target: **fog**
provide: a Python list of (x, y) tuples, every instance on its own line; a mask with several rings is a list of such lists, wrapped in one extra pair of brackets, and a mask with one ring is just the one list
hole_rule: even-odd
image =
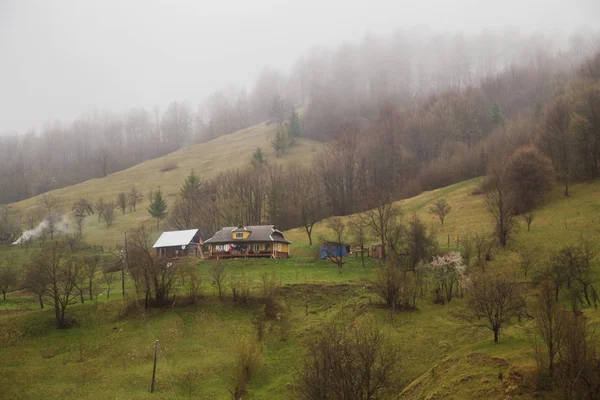
[(269, 0), (204, 2), (192, 1), (164, 2), (143, 0), (98, 2), (1, 0), (0, 8), (0, 133), (23, 132), (33, 127), (38, 129), (50, 119), (71, 120), (83, 113), (106, 109), (120, 111), (134, 107), (160, 107), (163, 111), (172, 100), (187, 101), (195, 108), (213, 92), (231, 83), (250, 87), (264, 65), (288, 71), (301, 55), (316, 47), (331, 47), (361, 40), (367, 34), (388, 34), (398, 29), (432, 30), (439, 33), (449, 32), (514, 31), (521, 33), (539, 32), (561, 38), (576, 30), (597, 30), (600, 6), (596, 0), (509, 0), (502, 2), (473, 0), (369, 1), (323, 1), (311, 0), (290, 2)]

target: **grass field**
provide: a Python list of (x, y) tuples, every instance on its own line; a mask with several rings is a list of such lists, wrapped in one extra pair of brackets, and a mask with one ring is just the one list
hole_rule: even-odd
[[(0, 385), (4, 398), (24, 399), (76, 397), (98, 399), (142, 399), (151, 397), (149, 393), (154, 339), (161, 341), (156, 398), (169, 399), (188, 398), (190, 381), (194, 399), (227, 399), (232, 384), (235, 350), (244, 337), (256, 337), (255, 317), (261, 310), (257, 301), (243, 307), (233, 305), (229, 288), (225, 300), (219, 302), (207, 273), (212, 261), (199, 261), (198, 268), (204, 276), (204, 296), (199, 305), (153, 310), (145, 317), (142, 309), (128, 309), (115, 288), (109, 301), (102, 294), (97, 301), (72, 306), (71, 312), (78, 324), (66, 330), (55, 330), (51, 310), (38, 310), (37, 301), (21, 293), (10, 293), (0, 307)], [(293, 243), (293, 258), (286, 260), (242, 260), (226, 262), (228, 271), (239, 275), (243, 272), (252, 283), (254, 294), (259, 292), (261, 275), (274, 273), (283, 288), (280, 300), (289, 326), (277, 320), (268, 323), (264, 340), (262, 366), (248, 388), (248, 399), (289, 399), (296, 371), (301, 367), (305, 341), (327, 320), (378, 324), (401, 349), (401, 374), (398, 379), (406, 389), (399, 398), (416, 399), (530, 398), (535, 391), (532, 375), (534, 365), (531, 322), (514, 323), (502, 330), (500, 343), (493, 344), (491, 332), (471, 327), (453, 315), (464, 306), (464, 299), (455, 299), (443, 306), (431, 304), (429, 297), (418, 300), (418, 311), (399, 313), (394, 326), (379, 299), (369, 288), (376, 264), (370, 259), (364, 269), (357, 258), (350, 257), (341, 275), (333, 263), (314, 259), (303, 229), (295, 229), (285, 233)], [(523, 246), (539, 246), (548, 254), (567, 244), (576, 244), (582, 235), (598, 243), (600, 236), (600, 181), (573, 185), (571, 198), (563, 198), (559, 186), (536, 212), (530, 233), (524, 224), (507, 249), (497, 253), (489, 268), (518, 269), (516, 251)], [(470, 233), (492, 233), (492, 224), (481, 195), (474, 195), (478, 179), (433, 191), (399, 202), (403, 209), (405, 222), (416, 212), (434, 233), (442, 249), (454, 248), (458, 239)], [(427, 212), (431, 203), (445, 197), (453, 207), (443, 226)], [(326, 237), (328, 233), (324, 222), (316, 225), (312, 238)], [(598, 324), (600, 311), (590, 309), (585, 312)], [(24, 260), (28, 256), (23, 249), (0, 249), (4, 252), (17, 251)], [(128, 281), (128, 293), (134, 289)]]
[[(125, 170), (111, 174), (104, 178), (92, 180), (50, 192), (55, 197), (64, 205), (65, 211), (69, 211), (73, 203), (83, 197), (93, 200), (102, 198), (106, 201), (116, 201), (119, 192), (129, 192), (133, 183), (146, 198), (149, 191), (160, 187), (167, 202), (172, 203), (186, 177), (192, 169), (202, 178), (210, 178), (228, 170), (249, 167), (252, 154), (259, 146), (270, 164), (298, 163), (302, 165), (309, 165), (315, 155), (324, 144), (300, 137), (294, 146), (290, 148), (284, 156), (277, 158), (270, 143), (275, 134), (276, 124), (261, 123), (246, 129), (200, 144), (187, 147), (163, 157), (147, 161)], [(84, 233), (86, 242), (114, 248), (115, 244), (122, 239), (122, 232), (128, 228), (143, 224), (152, 225), (152, 219), (147, 211), (148, 200), (144, 199), (137, 212), (122, 214), (120, 210), (116, 211), (116, 218), (111, 228), (107, 230), (103, 221), (99, 221), (93, 216), (87, 218), (84, 225)], [(15, 208), (23, 211), (32, 209), (38, 206), (38, 196), (14, 204)], [(167, 164), (173, 164), (177, 168), (164, 172), (160, 172)]]

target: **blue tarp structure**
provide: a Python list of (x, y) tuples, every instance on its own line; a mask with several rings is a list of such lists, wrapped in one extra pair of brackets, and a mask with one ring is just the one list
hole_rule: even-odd
[(341, 256), (345, 257), (347, 254), (347, 245), (333, 242), (323, 242), (320, 247), (320, 258), (325, 260), (329, 256)]

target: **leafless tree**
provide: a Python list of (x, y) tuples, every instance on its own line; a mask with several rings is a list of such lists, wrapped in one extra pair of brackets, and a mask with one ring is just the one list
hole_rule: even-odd
[(521, 214), (524, 213), (531, 213), (532, 209), (540, 202), (551, 188), (554, 181), (554, 172), (551, 161), (535, 147), (531, 146), (525, 146), (516, 150), (510, 157), (506, 166), (506, 180), (513, 195), (516, 211)]
[(554, 374), (555, 360), (558, 355), (564, 336), (567, 322), (566, 313), (555, 299), (553, 287), (551, 282), (545, 280), (541, 282), (532, 313), (533, 314), (535, 331), (537, 335), (544, 345), (546, 351), (544, 352), (537, 348), (538, 363), (549, 372), (551, 379)]
[(83, 266), (82, 271), (87, 279), (89, 296), (90, 300), (94, 300), (93, 290), (94, 282), (97, 273), (101, 266), (100, 263), (100, 258), (98, 254), (92, 254), (83, 258)]
[(107, 291), (107, 299), (111, 298), (110, 297), (110, 294), (113, 282), (115, 282), (116, 278), (113, 272), (110, 272), (106, 266), (103, 267), (101, 271), (102, 275), (102, 277), (106, 285)]
[(440, 221), (442, 226), (444, 225), (444, 221), (447, 215), (451, 212), (452, 208), (449, 204), (446, 199), (440, 199), (432, 206), (431, 206), (429, 210), (430, 214), (437, 215)]
[(213, 263), (213, 264), (209, 270), (209, 276), (211, 277), (213, 286), (216, 287), (218, 293), (219, 299), (222, 299), (224, 286), (227, 276), (227, 272), (223, 263), (217, 261)]
[(571, 106), (565, 97), (559, 97), (555, 102), (547, 107), (545, 115), (544, 127), (541, 132), (541, 139), (546, 150), (555, 166), (560, 172), (565, 188), (564, 192), (565, 196), (569, 196), (569, 185), (571, 178), (573, 160), (572, 147), (572, 138), (570, 133), (569, 126), (571, 119)]
[(493, 167), (486, 185), (487, 187), (485, 192), (487, 208), (494, 218), (495, 222), (495, 232), (498, 243), (503, 247), (506, 246), (509, 240), (518, 227), (516, 216), (516, 211), (514, 197), (505, 175), (500, 166)]
[(129, 237), (129, 268), (136, 286), (136, 292), (139, 294), (143, 293), (145, 297), (145, 308), (151, 305), (162, 306), (173, 300), (173, 293), (180, 280), (181, 271), (176, 264), (168, 260), (160, 260), (155, 257), (149, 232), (143, 225), (133, 231)]
[(299, 372), (295, 388), (296, 398), (309, 400), (316, 399), (341, 400), (346, 399), (391, 399), (398, 395), (399, 388), (398, 381), (399, 353), (386, 336), (372, 320), (363, 320), (354, 326), (346, 329), (340, 326), (334, 325), (325, 326), (311, 341), (308, 346), (308, 352), (304, 359), (304, 368)]
[(338, 268), (338, 273), (342, 273), (343, 264), (344, 264), (345, 239), (345, 235), (346, 225), (340, 217), (332, 217), (327, 220), (327, 227), (332, 233), (336, 246), (333, 247), (337, 250), (330, 252), (328, 251), (327, 257), (328, 255), (329, 260), (337, 264)]
[(102, 218), (104, 219), (106, 226), (107, 229), (110, 228), (116, 217), (115, 212), (115, 203), (113, 202), (108, 202), (103, 205), (105, 206), (104, 207), (102, 213)]
[[(136, 210), (136, 206), (140, 203), (143, 198), (143, 194), (137, 190), (135, 185), (132, 185), (132, 187), (128, 195), (128, 203), (130, 208), (130, 212), (135, 212)], [(151, 196), (150, 199), (152, 198)]]
[(44, 296), (46, 295), (48, 283), (47, 278), (41, 265), (35, 262), (32, 262), (25, 265), (23, 281), (24, 288), (38, 296), (40, 307), (42, 310), (44, 307)]
[(54, 240), (54, 235), (56, 231), (56, 224), (60, 221), (62, 213), (62, 208), (59, 202), (55, 197), (50, 194), (44, 194), (39, 201), (40, 207), (44, 212), (45, 216), (46, 225), (51, 240)]
[(127, 207), (128, 203), (127, 198), (127, 196), (125, 192), (119, 192), (117, 198), (117, 204), (120, 209), (121, 209), (123, 214), (125, 214)]
[(521, 216), (524, 221), (527, 225), (527, 229), (529, 233), (530, 230), (530, 227), (534, 219), (535, 214), (532, 212), (527, 212)]
[(397, 223), (397, 219), (401, 216), (402, 212), (401, 208), (390, 202), (379, 203), (378, 201), (377, 205), (358, 215), (358, 216), (370, 230), (373, 236), (378, 238), (381, 242), (383, 249), (383, 258), (385, 258), (390, 246), (390, 237), (394, 228)]
[(77, 289), (77, 283), (80, 279), (81, 271), (78, 263), (75, 262), (70, 252), (69, 246), (63, 241), (58, 240), (45, 243), (42, 249), (34, 258), (34, 262), (40, 270), (42, 281), (47, 283), (47, 295), (53, 302), (54, 306), (56, 323), (58, 328), (64, 328), (68, 326), (65, 313), (67, 307), (76, 301)]
[(11, 255), (4, 257), (0, 265), (0, 290), (2, 293), (4, 302), (6, 299), (6, 293), (11, 291), (15, 289), (19, 279), (18, 280), (17, 266), (15, 257), (11, 253)]
[(235, 361), (233, 367), (235, 373), (234, 378), (234, 384), (232, 389), (229, 389), (233, 400), (241, 400), (247, 393), (247, 385), (255, 375), (259, 367), (262, 356), (262, 348), (260, 342), (247, 338), (239, 341), (237, 349), (235, 353)]
[(474, 325), (489, 329), (493, 332), (494, 338), (494, 342), (498, 342), (501, 328), (512, 319), (518, 316), (524, 312), (526, 303), (518, 284), (515, 280), (501, 273), (486, 273), (473, 277), (469, 290), (469, 297), (467, 301), (467, 307), (471, 314), (466, 314), (466, 319)]
[(361, 259), (361, 263), (364, 269), (365, 265), (364, 252), (367, 245), (368, 237), (367, 231), (367, 227), (364, 220), (354, 215), (347, 224), (350, 236), (351, 236), (355, 244), (360, 250)]

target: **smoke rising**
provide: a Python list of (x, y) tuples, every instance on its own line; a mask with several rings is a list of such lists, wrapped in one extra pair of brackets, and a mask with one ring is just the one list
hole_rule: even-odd
[[(44, 231), (49, 228), (49, 219), (45, 218), (40, 224), (33, 229), (24, 232), (16, 241), (11, 244), (18, 245), (25, 241), (41, 236)], [(69, 233), (68, 220), (68, 214), (63, 214), (60, 218), (55, 224), (55, 232)]]

